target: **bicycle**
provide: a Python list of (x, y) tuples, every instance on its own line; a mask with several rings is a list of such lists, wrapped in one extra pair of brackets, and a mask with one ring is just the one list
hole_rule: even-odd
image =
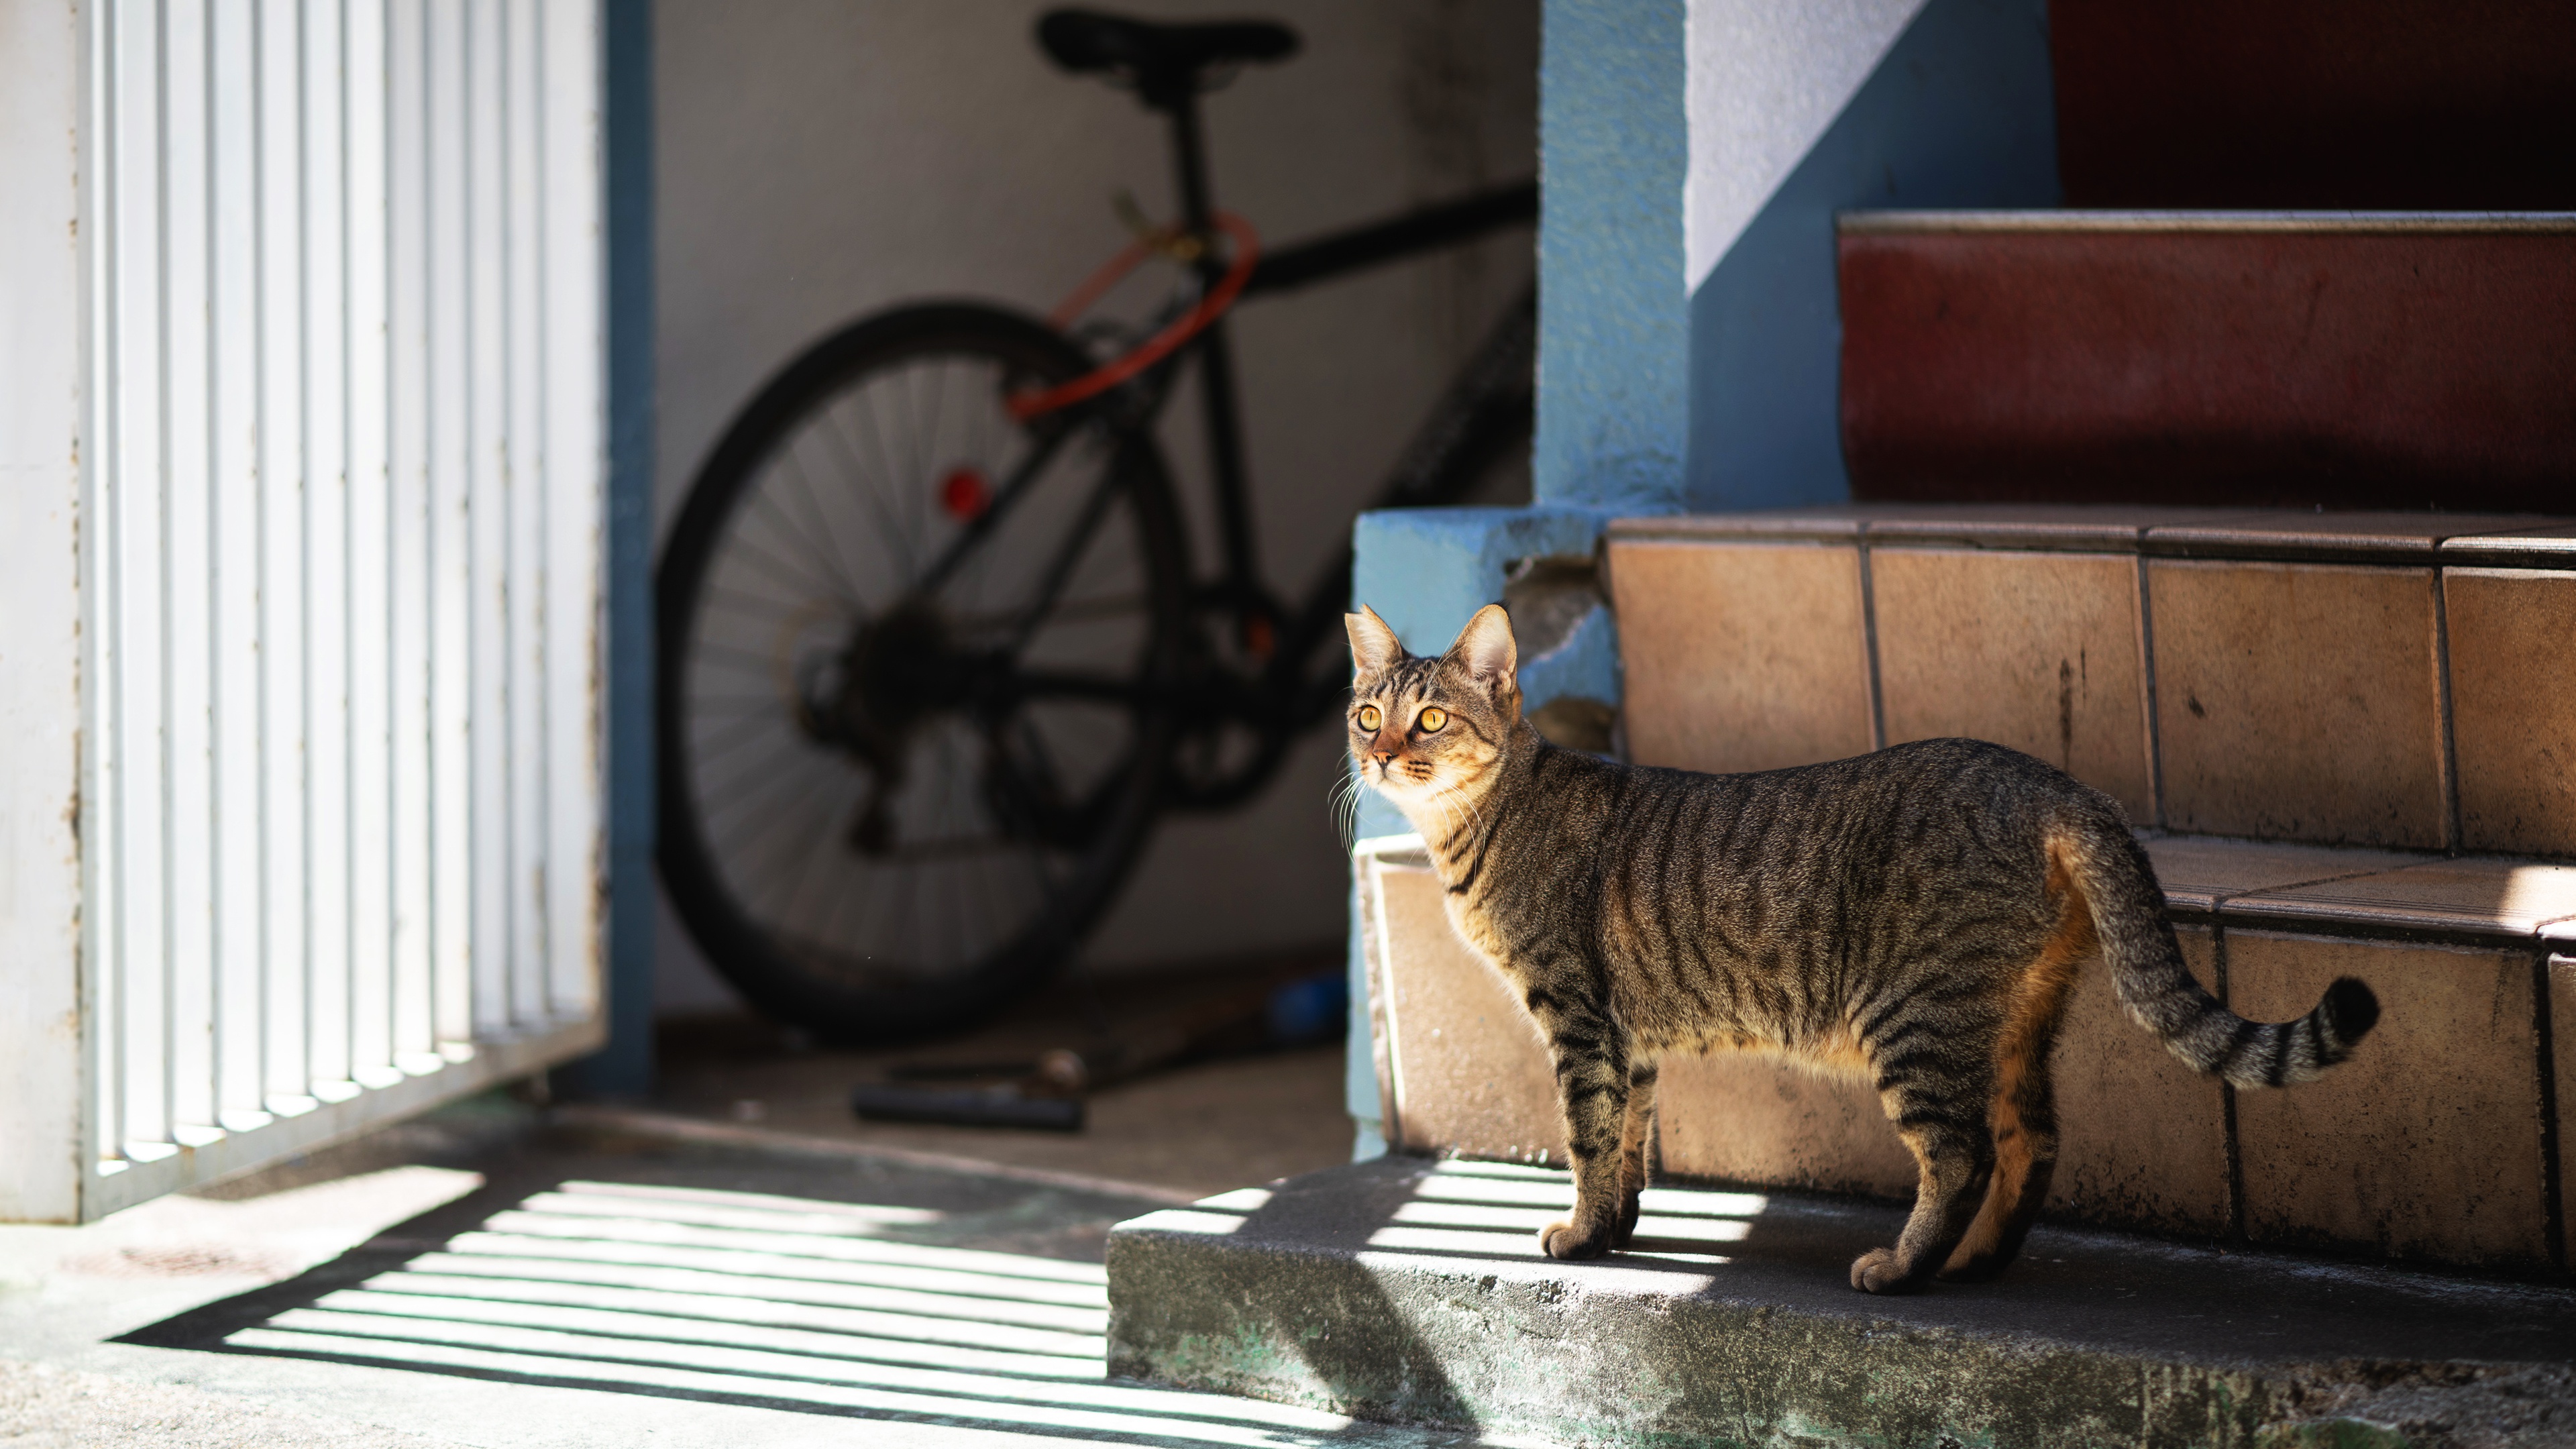
[[(1160, 811), (1222, 809), (1263, 787), (1298, 734), (1333, 713), (1347, 686), (1340, 622), (1351, 584), (1347, 551), (1291, 607), (1263, 584), (1252, 536), (1239, 409), (1223, 317), (1231, 306), (1536, 220), (1536, 182), (1505, 186), (1263, 254), (1249, 227), (1212, 204), (1198, 102), (1242, 65), (1286, 60), (1300, 46), (1294, 32), (1269, 22), (1164, 25), (1061, 9), (1040, 19), (1037, 43), (1067, 73), (1103, 75), (1167, 117), (1183, 216), (1143, 234), (1045, 321), (978, 302), (909, 304), (844, 325), (783, 367), (730, 424), (695, 479), (656, 576), (659, 865), (672, 902), (711, 962), (767, 1013), (834, 1041), (893, 1041), (955, 1028), (999, 1008), (1065, 961), (1116, 894)], [(1372, 507), (1451, 503), (1530, 435), (1535, 290), (1506, 308), (1400, 455)], [(1198, 367), (1222, 568), (1198, 580), (1154, 425), (1185, 367)], [(1127, 270), (1158, 254), (1178, 264), (1181, 284), (1138, 341), (1073, 324)]]

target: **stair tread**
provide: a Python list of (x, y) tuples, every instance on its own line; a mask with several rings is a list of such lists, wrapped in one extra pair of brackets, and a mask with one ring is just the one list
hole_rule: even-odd
[(2011, 549), (2140, 552), (2161, 555), (2396, 564), (2536, 562), (2563, 567), (2576, 560), (2576, 525), (2563, 516), (2528, 513), (2333, 512), (2107, 504), (1933, 503), (1857, 503), (1726, 513), (1667, 515), (1612, 520), (1607, 531), (1614, 541), (1868, 541), (1874, 546), (1949, 545)]

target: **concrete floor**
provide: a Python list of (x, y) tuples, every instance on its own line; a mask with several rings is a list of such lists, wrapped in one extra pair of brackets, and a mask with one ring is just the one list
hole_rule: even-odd
[[(1134, 977), (1058, 986), (983, 1030), (920, 1049), (853, 1051), (823, 1049), (750, 1016), (719, 1016), (669, 1023), (663, 1033), (655, 1108), (695, 1118), (873, 1146), (953, 1155), (1084, 1174), (1202, 1196), (1348, 1162), (1354, 1131), (1344, 1105), (1344, 1053), (1339, 1044), (1216, 1059), (1149, 1073), (1091, 1094), (1087, 1127), (1082, 1133), (861, 1123), (850, 1110), (849, 1089), (900, 1062), (1002, 1063), (1033, 1060), (1049, 1047), (1070, 1047), (1096, 1060), (1141, 1018), (1225, 993), (1238, 978), (1198, 976)], [(1266, 972), (1282, 978), (1314, 970), (1314, 962), (1289, 958)]]
[[(1205, 1062), (1103, 1091), (1084, 1135), (863, 1127), (847, 1117), (846, 1088), (885, 1059), (790, 1048), (742, 1025), (697, 1033), (671, 1061), (666, 1098), (633, 1110), (626, 1130), (490, 1095), (233, 1183), (146, 1204), (87, 1227), (0, 1226), (0, 1445), (561, 1446), (995, 1446), (1055, 1442), (1435, 1446), (1483, 1440), (1370, 1426), (1249, 1400), (1138, 1389), (1103, 1379), (1100, 1253), (1110, 1224), (1173, 1201), (1341, 1160), (1348, 1154), (1336, 1049)], [(971, 1054), (1062, 1035), (1040, 1014), (944, 1049)]]

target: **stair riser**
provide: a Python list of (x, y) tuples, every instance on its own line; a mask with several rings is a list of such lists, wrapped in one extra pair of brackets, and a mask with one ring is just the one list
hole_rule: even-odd
[[(2479, 949), (2183, 924), (2179, 932), (2195, 976), (2243, 1014), (2272, 1021), (2303, 1014), (2338, 975), (2372, 981), (2389, 1025), (2328, 1081), (2276, 1091), (2236, 1091), (2232, 1124), (2226, 1087), (2190, 1072), (2121, 1010), (2099, 962), (2086, 966), (2054, 1054), (2063, 1145), (2048, 1207), (2053, 1215), (2107, 1225), (2427, 1261), (2545, 1269), (2552, 1261), (2548, 1112), (2542, 1081), (2567, 1076), (2544, 1041), (2536, 990), (2548, 970), (2558, 1036), (2576, 1027), (2576, 961), (2547, 967), (2534, 947)], [(1563, 1165), (1567, 1160), (1550, 1064), (1535, 1028), (1500, 977), (1459, 941), (1441, 914), (1442, 889), (1427, 867), (1362, 858), (1388, 1140), (1401, 1149)], [(1678, 1177), (1911, 1198), (1915, 1169), (1866, 1082), (1817, 1074), (1761, 1056), (1721, 1055), (1668, 1062), (1659, 1099), (1660, 1166)]]
[(1714, 1295), (1660, 1298), (1584, 1290), (1552, 1265), (1499, 1266), (1462, 1259), (1448, 1272), (1420, 1258), (1386, 1269), (1347, 1256), (1250, 1247), (1150, 1230), (1149, 1218), (1111, 1235), (1109, 1373), (1403, 1422), (1447, 1425), (1589, 1445), (1931, 1445), (1945, 1442), (2083, 1449), (2254, 1446), (2260, 1426), (2285, 1416), (2299, 1392), (2294, 1377), (2161, 1362), (1802, 1313)]
[(2576, 232), (2087, 228), (2080, 215), (2045, 229), (1846, 229), (1839, 242), (1844, 454), (1856, 498), (2484, 508), (2563, 508), (2576, 460)]
[(2516, 0), (2272, 0), (2253, 6), (2219, 0), (2060, 0), (2049, 7), (2060, 173), (2070, 206), (2565, 209), (2576, 202), (2576, 9)]
[(1632, 758), (1714, 772), (1765, 769), (1849, 756), (1881, 743), (1954, 735), (1995, 740), (2048, 760), (2120, 800), (2136, 823), (2196, 832), (2389, 848), (2576, 855), (2576, 714), (2562, 703), (2576, 687), (2576, 571), (2414, 568), (2087, 553), (1625, 537), (1609, 549), (1627, 688), (1624, 716)]

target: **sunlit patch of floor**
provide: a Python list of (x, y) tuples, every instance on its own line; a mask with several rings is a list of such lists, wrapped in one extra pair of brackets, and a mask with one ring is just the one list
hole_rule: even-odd
[[(1384, 1225), (1372, 1230), (1366, 1245), (1376, 1250), (1511, 1259), (1543, 1259), (1538, 1230), (1566, 1216), (1574, 1201), (1571, 1177), (1566, 1171), (1506, 1163), (1454, 1160), (1435, 1163)], [(1640, 1194), (1640, 1216), (1622, 1260), (1694, 1266), (1721, 1265), (1729, 1260), (1714, 1247), (1744, 1241), (1769, 1202), (1762, 1194), (1716, 1190), (1649, 1187)], [(1269, 1202), (1267, 1189), (1244, 1189), (1142, 1218), (1139, 1223), (1163, 1231), (1229, 1236)]]
[(404, 1265), (227, 1335), (228, 1349), (554, 1384), (1139, 1441), (1258, 1446), (1317, 1445), (1353, 1429), (1342, 1416), (1258, 1401), (1115, 1384), (1105, 1378), (1106, 1280), (1099, 1264), (896, 1241), (883, 1234), (936, 1219), (931, 1211), (699, 1189), (575, 1182), (530, 1197)]

